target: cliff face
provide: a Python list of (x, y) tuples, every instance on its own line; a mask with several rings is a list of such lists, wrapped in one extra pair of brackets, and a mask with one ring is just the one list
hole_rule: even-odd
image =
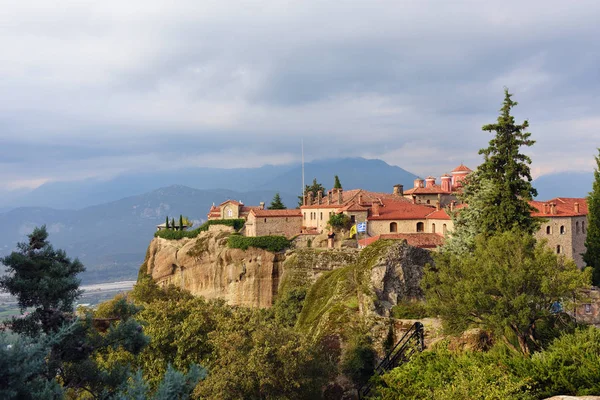
[(172, 284), (209, 299), (221, 298), (231, 305), (241, 305), (251, 307), (271, 307), (278, 293), (295, 287), (310, 286), (325, 272), (353, 263), (358, 257), (358, 250), (346, 250), (326, 251), (314, 249), (299, 249), (285, 254), (275, 253), (253, 248), (246, 250), (227, 248), (227, 238), (230, 232), (216, 230), (202, 233), (193, 239), (169, 240), (154, 238), (150, 243), (145, 264), (147, 273), (161, 286)]
[(284, 256), (253, 248), (245, 250), (227, 248), (227, 232), (204, 232), (194, 239), (169, 240), (155, 238), (151, 241), (146, 262), (147, 271), (159, 285), (173, 284), (188, 290), (193, 294), (210, 299), (223, 298), (231, 305), (240, 305), (252, 307), (271, 307), (279, 280), (281, 262)]

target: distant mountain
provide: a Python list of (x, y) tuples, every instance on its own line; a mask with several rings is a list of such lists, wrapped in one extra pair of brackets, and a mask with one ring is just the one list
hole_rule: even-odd
[(557, 197), (586, 197), (591, 190), (594, 177), (592, 172), (563, 172), (554, 174), (542, 175), (533, 181), (533, 185), (537, 189), (538, 193), (537, 199), (542, 200), (548, 200)]
[[(0, 255), (5, 255), (14, 250), (17, 242), (24, 241), (33, 228), (45, 224), (50, 235), (49, 239), (55, 247), (64, 249), (70, 257), (78, 257), (84, 264), (87, 270), (82, 277), (86, 283), (135, 278), (140, 265), (143, 261), (146, 249), (154, 234), (156, 225), (162, 223), (167, 215), (176, 219), (182, 214), (199, 223), (205, 219), (212, 202), (219, 203), (228, 199), (242, 200), (247, 204), (257, 204), (261, 201), (270, 202), (275, 191), (255, 191), (243, 193), (226, 190), (199, 190), (179, 185), (174, 185), (144, 194), (78, 210), (61, 210), (37, 207), (21, 207), (0, 215)], [(297, 200), (294, 194), (280, 193), (285, 204), (295, 204)]]
[[(132, 173), (124, 175), (105, 181), (96, 179), (68, 182), (50, 182), (28, 192), (0, 196), (0, 207), (6, 208), (23, 207), (49, 207), (57, 209), (79, 209), (149, 192), (158, 188), (176, 184), (207, 190), (222, 189), (244, 192), (255, 190), (272, 190), (300, 194), (302, 189), (301, 168), (300, 164), (275, 166), (269, 165), (258, 168), (221, 169), (217, 168), (190, 168), (181, 170)], [(391, 166), (380, 160), (369, 160), (361, 158), (346, 158), (305, 163), (305, 178), (308, 185), (314, 177), (328, 189), (332, 187), (334, 175), (339, 175), (344, 188), (363, 188), (375, 191), (391, 191), (394, 184), (412, 185), (415, 175), (395, 166)]]

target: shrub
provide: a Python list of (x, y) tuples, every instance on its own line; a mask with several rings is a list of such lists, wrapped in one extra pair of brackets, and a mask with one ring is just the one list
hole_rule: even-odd
[(231, 226), (237, 231), (243, 227), (245, 223), (245, 219), (224, 219), (222, 220), (209, 220), (204, 223), (196, 229), (188, 231), (176, 230), (170, 230), (166, 229), (155, 232), (154, 236), (170, 240), (178, 240), (184, 238), (194, 238), (201, 232), (207, 231), (211, 225), (220, 225)]
[(328, 224), (334, 229), (349, 229), (352, 225), (351, 220), (349, 216), (345, 214), (333, 214), (329, 219)]
[(341, 367), (342, 372), (352, 380), (356, 386), (360, 386), (366, 383), (370, 378), (373, 375), (377, 354), (372, 345), (370, 338), (364, 336), (360, 336), (353, 339), (344, 353), (342, 358)]
[(266, 250), (273, 252), (277, 252), (289, 247), (291, 243), (285, 236), (265, 236), (249, 237), (238, 235), (231, 235), (228, 239), (228, 246), (231, 248), (238, 248), (246, 251), (250, 247), (260, 248)]
[(419, 319), (424, 318), (428, 316), (427, 310), (424, 302), (420, 301), (403, 301), (394, 306), (391, 311), (394, 318), (403, 319)]

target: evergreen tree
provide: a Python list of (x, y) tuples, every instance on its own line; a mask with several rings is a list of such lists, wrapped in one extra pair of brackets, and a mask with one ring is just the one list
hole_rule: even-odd
[[(313, 198), (317, 198), (317, 193), (320, 192), (325, 193), (326, 191), (325, 187), (322, 184), (318, 183), (316, 178), (314, 178), (312, 184), (310, 185), (306, 185), (305, 188), (304, 195), (308, 195), (309, 191), (313, 193)], [(304, 202), (303, 196), (298, 196), (299, 202), (299, 207), (303, 205), (303, 200)]]
[(530, 139), (531, 134), (525, 131), (529, 125), (527, 120), (518, 126), (515, 122), (510, 110), (518, 103), (510, 99), (512, 95), (505, 88), (505, 98), (496, 123), (482, 126), (482, 130), (495, 133), (495, 137), (489, 142), (489, 146), (479, 151), (484, 157), (484, 162), (463, 181), (463, 189), (458, 198), (469, 207), (461, 209), (453, 215), (454, 229), (444, 246), (444, 251), (459, 253), (472, 251), (477, 234), (491, 235), (518, 228), (523, 231), (533, 234), (539, 228), (540, 220), (530, 215), (533, 210), (529, 203), (537, 193), (531, 184), (530, 164), (532, 159), (519, 152), (522, 146), (530, 147), (536, 142)]
[(342, 186), (339, 179), (338, 175), (335, 175), (334, 180), (334, 184), (333, 188), (336, 189), (342, 189)]
[(280, 196), (279, 192), (277, 192), (274, 196), (271, 203), (268, 207), (268, 209), (273, 210), (281, 210), (286, 209), (286, 207), (283, 203)]
[(171, 227), (174, 231), (175, 230), (177, 229), (175, 225), (175, 223), (174, 216), (171, 221)]
[(182, 230), (183, 230), (183, 218), (182, 214), (180, 214), (179, 221), (179, 229)]
[(169, 228), (169, 220), (168, 216), (166, 216), (165, 227), (166, 230), (170, 229)]
[(597, 166), (594, 172), (594, 180), (592, 189), (587, 198), (588, 213), (587, 226), (587, 234), (585, 243), (586, 251), (583, 255), (584, 262), (593, 268), (592, 280), (594, 285), (600, 286), (600, 155), (595, 158)]

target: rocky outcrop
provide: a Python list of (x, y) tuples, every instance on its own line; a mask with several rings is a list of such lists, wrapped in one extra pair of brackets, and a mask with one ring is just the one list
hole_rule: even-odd
[(144, 266), (145, 270), (159, 285), (164, 286), (172, 284), (187, 290), (193, 294), (210, 299), (221, 298), (231, 305), (241, 305), (251, 307), (270, 307), (280, 292), (296, 287), (309, 287), (325, 272), (351, 264), (357, 260), (359, 252), (354, 249), (325, 251), (318, 249), (307, 248), (294, 250), (283, 253), (276, 253), (254, 248), (246, 250), (227, 248), (227, 238), (232, 232), (215, 228), (190, 239), (170, 240), (156, 238), (151, 241)]
[(245, 250), (227, 248), (227, 232), (209, 231), (191, 239), (170, 240), (154, 238), (150, 244), (146, 264), (147, 271), (159, 285), (165, 286), (171, 284), (184, 288), (193, 294), (210, 299), (222, 298), (232, 305), (240, 305), (252, 307), (268, 307), (272, 305), (279, 279), (281, 262), (285, 257), (281, 254), (275, 254), (264, 250), (252, 248)]

